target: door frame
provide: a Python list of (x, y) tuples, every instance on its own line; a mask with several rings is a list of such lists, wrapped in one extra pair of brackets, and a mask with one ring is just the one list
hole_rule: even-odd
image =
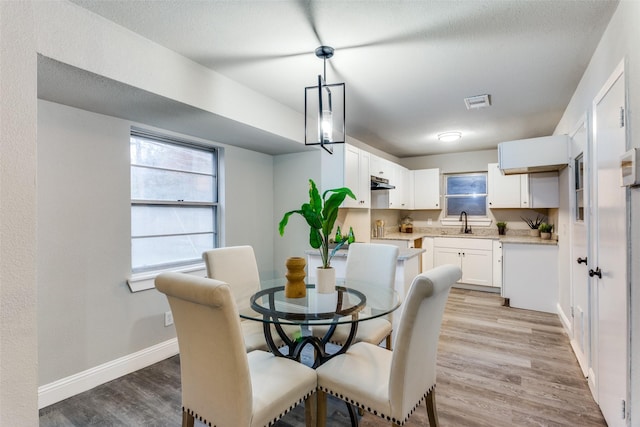
[[(573, 145), (569, 144), (568, 151), (570, 174), (569, 181), (569, 227), (570, 239), (569, 256), (571, 264), (569, 275), (571, 283), (570, 290), (571, 320), (571, 343), (584, 375), (588, 379), (590, 388), (594, 389), (596, 385), (592, 383), (594, 377), (591, 351), (593, 312), (593, 299), (592, 280), (588, 277), (586, 283), (577, 285), (573, 264), (579, 256), (589, 256), (590, 246), (591, 196), (591, 157), (592, 138), (590, 130), (591, 118), (589, 114), (585, 112), (569, 135), (572, 140), (583, 128), (585, 133), (585, 141), (582, 150), (584, 172), (583, 185), (583, 193), (584, 215), (583, 224), (585, 235), (585, 253), (576, 253), (574, 244), (576, 229), (577, 206), (575, 196), (576, 173), (575, 166), (576, 156), (573, 151)], [(575, 294), (576, 286), (587, 286), (587, 306), (583, 308), (587, 313), (587, 321), (583, 326), (583, 335), (587, 341), (581, 350), (577, 342), (577, 336), (575, 310), (576, 305)], [(588, 269), (587, 264), (583, 268)]]

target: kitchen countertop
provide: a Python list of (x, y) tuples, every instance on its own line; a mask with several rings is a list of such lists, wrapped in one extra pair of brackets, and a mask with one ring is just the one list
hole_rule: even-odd
[[(426, 251), (425, 249), (419, 248), (400, 248), (399, 250), (398, 261), (405, 261), (417, 256)], [(348, 249), (339, 249), (333, 257), (347, 257), (348, 253)], [(315, 255), (320, 256), (319, 251), (315, 249), (305, 250), (305, 255)]]
[(430, 232), (417, 232), (409, 233), (391, 232), (393, 233), (388, 233), (383, 237), (376, 237), (371, 240), (405, 240), (409, 241), (426, 237), (459, 238), (486, 239), (493, 240), (498, 240), (503, 243), (533, 244), (542, 245), (557, 245), (557, 240), (553, 239), (544, 240), (538, 237), (533, 237), (520, 235), (476, 234), (466, 234), (458, 233), (446, 234)]

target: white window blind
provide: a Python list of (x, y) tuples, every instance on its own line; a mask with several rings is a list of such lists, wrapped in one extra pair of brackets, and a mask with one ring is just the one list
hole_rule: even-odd
[(176, 140), (132, 129), (130, 141), (131, 169), (131, 240), (133, 273), (145, 272), (183, 266), (202, 262), (201, 253), (217, 246), (218, 168), (216, 148), (198, 146), (185, 141)]

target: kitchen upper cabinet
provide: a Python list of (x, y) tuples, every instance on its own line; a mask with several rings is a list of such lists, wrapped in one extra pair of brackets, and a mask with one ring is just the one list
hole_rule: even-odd
[(394, 179), (392, 183), (396, 188), (389, 191), (389, 208), (396, 209), (410, 209), (409, 193), (410, 179), (410, 171), (402, 166), (394, 164), (394, 170), (393, 175)]
[(558, 172), (546, 172), (542, 173), (528, 174), (528, 183), (530, 206), (532, 208), (556, 208), (560, 206), (559, 201), (559, 179)]
[(411, 171), (413, 183), (413, 209), (441, 209), (440, 171), (439, 167), (431, 169), (424, 169)]
[(528, 193), (528, 175), (503, 175), (498, 167), (498, 163), (488, 164), (488, 198), (489, 208), (529, 208)]
[(345, 149), (344, 174), (344, 185), (352, 190), (357, 200), (347, 197), (343, 203), (343, 207), (350, 208), (367, 208), (371, 207), (370, 200), (370, 153), (353, 146), (346, 144)]
[(493, 164), (488, 164), (488, 180), (489, 192), (488, 196), (490, 208), (554, 208), (559, 207), (559, 185), (557, 172), (550, 172), (526, 174), (503, 175), (499, 168), (497, 163)]
[(370, 165), (370, 169), (371, 175), (382, 178), (388, 179), (390, 184), (395, 185), (394, 180), (395, 164), (390, 161), (375, 155), (371, 155)]
[(493, 286), (493, 245), (492, 240), (486, 239), (441, 238), (434, 238), (434, 267), (447, 264), (451, 264), (459, 266), (462, 271), (462, 277), (458, 283), (486, 286)]

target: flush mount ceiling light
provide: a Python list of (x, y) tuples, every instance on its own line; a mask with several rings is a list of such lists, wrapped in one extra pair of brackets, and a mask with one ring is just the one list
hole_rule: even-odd
[(334, 49), (329, 46), (320, 46), (314, 51), (317, 57), (323, 59), (324, 69), (323, 75), (318, 75), (318, 85), (305, 88), (305, 145), (319, 145), (329, 153), (333, 153), (333, 144), (345, 143), (345, 83), (327, 84), (326, 79), (326, 61), (334, 55)]
[(469, 97), (464, 99), (467, 110), (483, 108), (491, 105), (490, 94), (483, 94), (485, 95), (480, 95)]
[(461, 138), (463, 133), (455, 131), (457, 132), (447, 132), (441, 133), (437, 135), (438, 139), (439, 140), (443, 142), (450, 142), (455, 141)]

